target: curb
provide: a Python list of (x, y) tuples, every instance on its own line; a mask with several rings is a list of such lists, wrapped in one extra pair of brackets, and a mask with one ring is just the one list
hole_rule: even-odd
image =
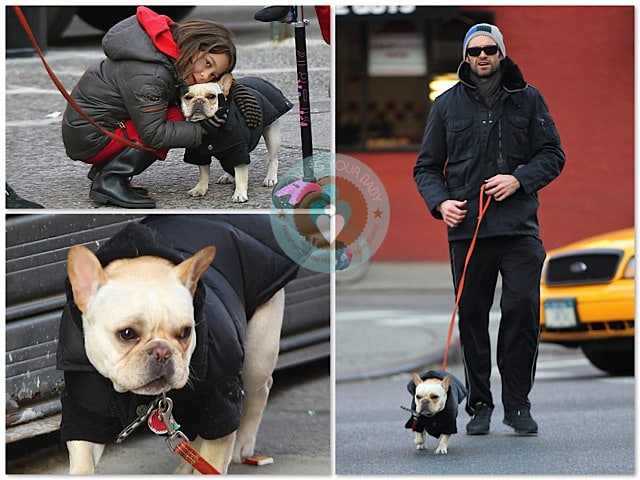
[[(415, 371), (420, 371), (425, 367), (434, 364), (440, 364), (444, 361), (445, 349), (437, 350), (427, 355), (408, 360), (399, 364), (396, 364), (381, 368), (356, 372), (350, 372), (343, 374), (335, 374), (335, 383), (345, 383), (357, 381), (377, 379), (377, 378)], [(451, 342), (449, 353), (449, 361), (454, 361), (460, 356), (458, 355), (460, 344), (458, 337), (454, 337)]]

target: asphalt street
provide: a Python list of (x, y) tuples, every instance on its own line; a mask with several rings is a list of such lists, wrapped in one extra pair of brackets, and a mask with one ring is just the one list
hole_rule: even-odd
[[(50, 79), (39, 58), (34, 56), (25, 58), (8, 58), (6, 62), (6, 180), (19, 195), (50, 209), (115, 209), (97, 204), (89, 198), (90, 181), (86, 177), (88, 165), (67, 158), (60, 132), (60, 121), (67, 102)], [(188, 18), (210, 18), (226, 24), (235, 32), (239, 59), (233, 74), (237, 76), (260, 76), (276, 85), (295, 106), (281, 118), (282, 144), (280, 150), (280, 177), (289, 174), (300, 178), (302, 155), (299, 117), (295, 43), (292, 37), (273, 42), (270, 24), (253, 20), (253, 14), (261, 7), (199, 7), (194, 9)], [(213, 159), (210, 189), (206, 197), (192, 198), (187, 193), (198, 181), (198, 168), (182, 162), (183, 148), (172, 149), (165, 161), (158, 161), (135, 179), (148, 188), (159, 209), (203, 210), (218, 209), (264, 209), (270, 207), (271, 189), (261, 185), (266, 173), (267, 153), (262, 140), (253, 152), (249, 173), (249, 202), (241, 204), (231, 202), (234, 185), (216, 185), (215, 180), (224, 172)], [(305, 8), (305, 16), (310, 20), (306, 31), (313, 148), (314, 154), (330, 152), (331, 146), (331, 47), (323, 41), (313, 9)], [(99, 33), (77, 19), (71, 26), (61, 44), (47, 49), (46, 59), (67, 90), (71, 90), (86, 68), (103, 57)]]
[[(440, 370), (454, 301), (449, 266), (444, 263), (372, 263), (363, 278), (356, 282), (339, 284), (336, 294), (335, 345), (335, 466), (337, 475), (389, 476), (394, 475), (627, 475), (635, 473), (635, 382), (632, 376), (613, 377), (592, 366), (580, 350), (544, 343), (540, 347), (535, 384), (531, 396), (533, 417), (539, 422), (540, 432), (537, 437), (514, 436), (512, 429), (502, 424), (501, 383), (495, 360), (495, 347), (500, 314), (495, 300), (491, 316), (490, 330), (494, 345), (491, 383), (495, 406), (490, 435), (478, 437), (464, 434), (469, 417), (461, 405), (457, 421), (458, 434), (451, 440), (448, 455), (433, 455), (438, 440), (431, 437), (426, 438), (427, 450), (415, 450), (411, 431), (403, 427), (410, 415), (400, 407), (409, 407), (411, 400), (406, 388), (413, 371), (420, 372), (433, 368)], [(460, 359), (456, 328), (446, 370), (464, 382), (464, 369)]]

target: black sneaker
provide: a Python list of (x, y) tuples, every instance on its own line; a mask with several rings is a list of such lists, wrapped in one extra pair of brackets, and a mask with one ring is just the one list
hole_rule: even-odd
[(506, 411), (503, 421), (504, 424), (512, 427), (518, 435), (537, 435), (538, 431), (538, 425), (532, 417), (528, 409), (521, 409), (523, 410)]
[(482, 403), (477, 403), (474, 407), (474, 413), (472, 418), (466, 427), (467, 435), (485, 435), (489, 433), (490, 427), (490, 421), (493, 408), (486, 404)]

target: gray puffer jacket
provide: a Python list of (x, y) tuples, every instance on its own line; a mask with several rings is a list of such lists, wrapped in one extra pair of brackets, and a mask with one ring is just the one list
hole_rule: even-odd
[[(200, 144), (202, 135), (200, 126), (196, 123), (166, 121), (167, 107), (178, 104), (181, 80), (180, 82), (174, 58), (162, 52), (178, 52), (177, 46), (166, 30), (171, 20), (141, 6), (137, 15), (127, 18), (110, 29), (104, 37), (102, 43), (106, 58), (88, 68), (70, 94), (89, 116), (108, 131), (114, 131), (126, 120), (132, 120), (144, 144), (157, 149), (165, 149), (173, 147), (194, 147)], [(94, 156), (108, 144), (110, 139), (81, 117), (74, 108), (68, 104), (62, 122), (62, 135), (67, 155), (74, 160), (85, 160)], [(152, 40), (148, 31), (157, 33)]]

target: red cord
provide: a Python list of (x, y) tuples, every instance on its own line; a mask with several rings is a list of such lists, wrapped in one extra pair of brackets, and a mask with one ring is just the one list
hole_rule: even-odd
[(57, 88), (71, 106), (88, 122), (95, 127), (102, 133), (108, 137), (116, 140), (129, 147), (141, 150), (156, 152), (153, 148), (130, 141), (107, 130), (102, 127), (89, 117), (87, 113), (83, 111), (74, 99), (70, 96), (47, 62), (23, 13), (19, 6), (13, 6), (14, 11), (34, 48), (41, 60), (51, 79)]
[(467, 268), (469, 262), (475, 246), (480, 225), (488, 208), (491, 199), (490, 195), (486, 197), (486, 204), (485, 201), (485, 184), (483, 184), (480, 189), (479, 206), (479, 213), (475, 231), (468, 250), (465, 261), (462, 274), (460, 278), (457, 290), (455, 304), (450, 323), (443, 361), (442, 370), (446, 370), (448, 354), (453, 332), (455, 322), (455, 318), (458, 308), (464, 286)]

